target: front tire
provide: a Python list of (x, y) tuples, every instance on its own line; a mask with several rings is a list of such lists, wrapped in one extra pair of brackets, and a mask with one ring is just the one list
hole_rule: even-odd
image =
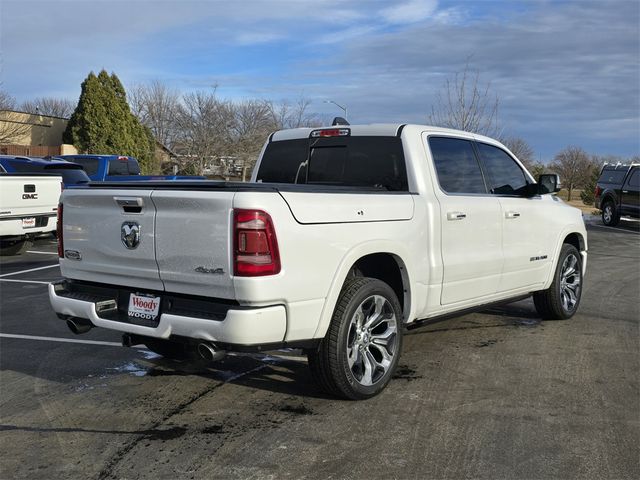
[(536, 292), (533, 295), (534, 304), (539, 315), (544, 319), (567, 319), (572, 317), (577, 310), (580, 302), (582, 287), (582, 262), (580, 253), (573, 245), (563, 244), (552, 284), (547, 290)]
[(619, 213), (616, 208), (614, 202), (611, 200), (606, 200), (603, 205), (602, 210), (602, 220), (605, 226), (615, 226), (619, 223), (620, 217)]
[(376, 279), (359, 277), (348, 281), (342, 290), (326, 335), (317, 350), (308, 353), (310, 367), (313, 375), (324, 390), (333, 395), (348, 399), (357, 400), (373, 397), (382, 391), (391, 379), (397, 367), (402, 345), (402, 309), (395, 293), (386, 283)]

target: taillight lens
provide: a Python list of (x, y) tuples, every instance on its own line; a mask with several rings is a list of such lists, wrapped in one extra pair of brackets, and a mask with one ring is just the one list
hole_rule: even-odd
[(273, 275), (280, 272), (280, 260), (276, 236), (271, 217), (265, 211), (257, 210), (234, 209), (234, 275), (239, 276), (258, 276)]
[(334, 128), (332, 129), (322, 129), (314, 130), (310, 133), (310, 137), (314, 138), (321, 137), (350, 136), (350, 129), (346, 128)]
[(63, 204), (59, 202), (57, 210), (57, 224), (56, 229), (57, 241), (58, 257), (63, 258), (64, 256), (63, 230), (62, 226), (63, 218)]
[(595, 192), (595, 197), (598, 198), (599, 198), (602, 192), (602, 191), (601, 187), (597, 186), (596, 185)]

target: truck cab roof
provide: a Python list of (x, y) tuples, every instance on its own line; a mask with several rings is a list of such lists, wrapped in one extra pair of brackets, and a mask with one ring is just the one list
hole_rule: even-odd
[(427, 125), (415, 124), (389, 123), (378, 123), (374, 124), (346, 125), (339, 125), (316, 127), (312, 128), (306, 127), (276, 131), (269, 140), (274, 141), (309, 138), (314, 131), (321, 131), (347, 129), (349, 130), (349, 135), (356, 136), (399, 136), (405, 128), (416, 129), (436, 134), (459, 136), (470, 138), (488, 143), (495, 144), (499, 142), (491, 138), (479, 134), (453, 129)]

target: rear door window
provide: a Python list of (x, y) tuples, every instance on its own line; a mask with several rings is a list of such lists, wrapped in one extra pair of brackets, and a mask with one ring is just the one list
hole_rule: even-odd
[(440, 186), (444, 192), (459, 194), (487, 194), (483, 176), (477, 159), (471, 141), (463, 139), (443, 137), (430, 137), (428, 141)]
[(488, 176), (490, 192), (496, 194), (517, 195), (521, 193), (528, 183), (527, 179), (522, 168), (518, 165), (514, 159), (503, 150), (494, 146), (482, 143), (477, 143), (478, 150)]
[(289, 183), (379, 188), (392, 191), (408, 191), (408, 185), (404, 154), (401, 139), (397, 137), (349, 136), (345, 137), (329, 137), (275, 141), (268, 144), (260, 164), (257, 176), (257, 181), (276, 183)]

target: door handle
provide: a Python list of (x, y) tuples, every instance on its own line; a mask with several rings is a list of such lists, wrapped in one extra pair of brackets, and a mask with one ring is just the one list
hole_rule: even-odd
[(518, 212), (513, 211), (509, 211), (505, 213), (505, 218), (510, 219), (512, 219), (520, 217), (520, 213)]
[(622, 193), (628, 193), (628, 190), (623, 190)]
[(141, 213), (144, 205), (142, 198), (138, 197), (114, 197), (116, 204), (121, 207), (124, 213)]
[(452, 220), (450, 221), (457, 220), (461, 220), (467, 217), (465, 213), (456, 211), (457, 212), (447, 212), (447, 220)]

